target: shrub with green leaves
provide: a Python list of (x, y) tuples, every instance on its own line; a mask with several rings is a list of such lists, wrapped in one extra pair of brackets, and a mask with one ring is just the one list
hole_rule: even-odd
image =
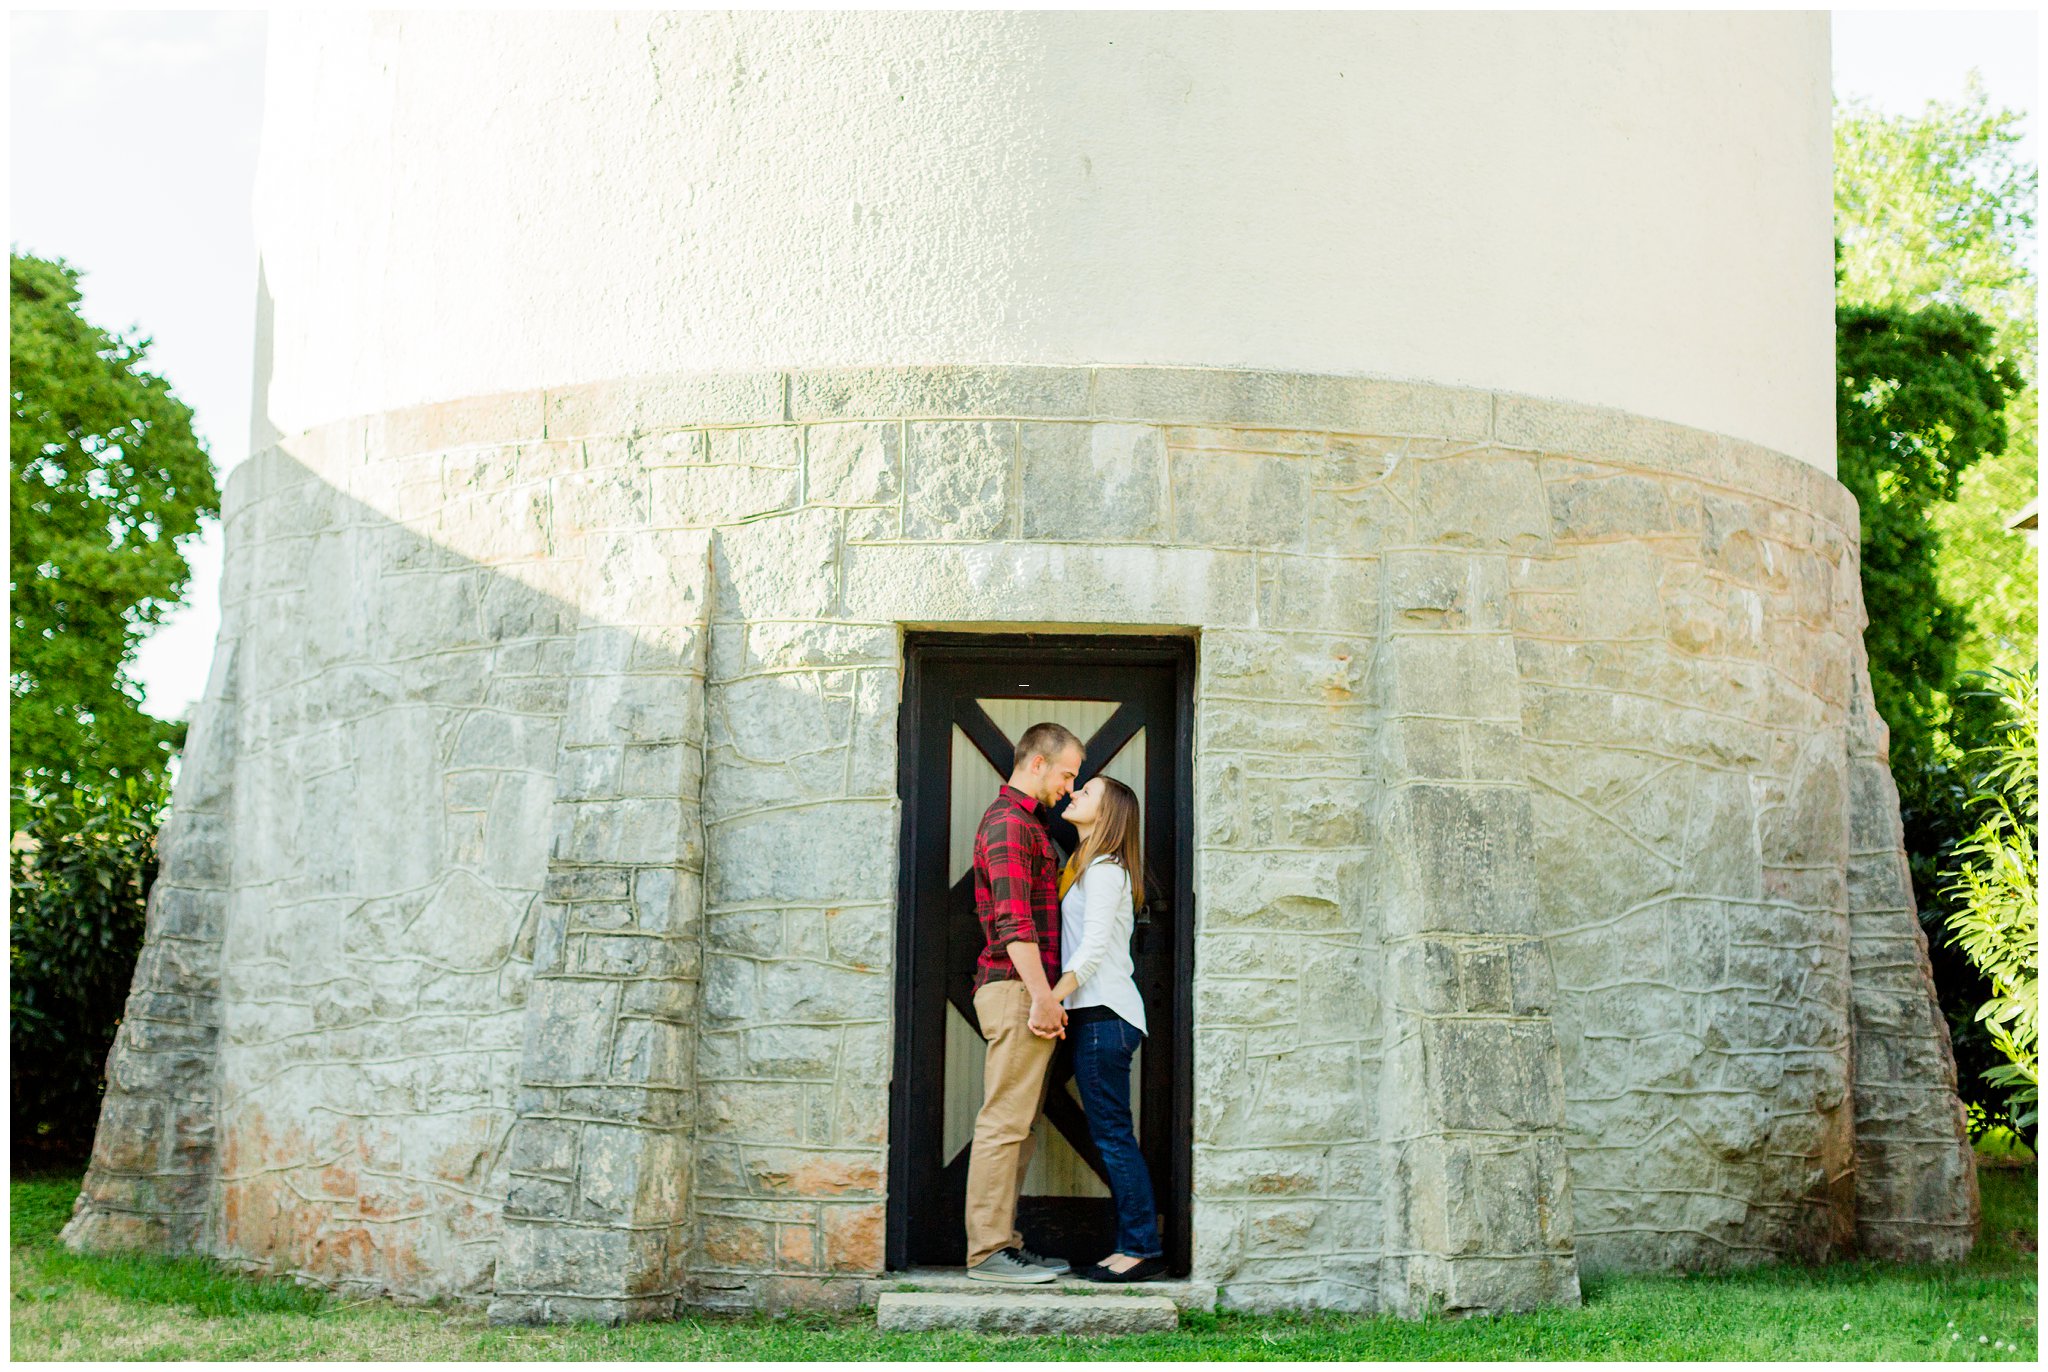
[(10, 1007), (12, 1138), (17, 1168), (30, 1160), (47, 1163), (88, 1154), (104, 1088), (104, 1069), (143, 940), (146, 896), (157, 871), (156, 837), (169, 794), (162, 778), (145, 775), (90, 789), (13, 789), (13, 831), (11, 858)]
[(1972, 752), (1985, 763), (1972, 791), (1971, 804), (1979, 822), (1955, 853), (1962, 860), (1945, 892), (1956, 902), (1946, 922), (1954, 942), (1987, 978), (1993, 993), (1975, 1014), (2005, 1061), (1983, 1072), (1986, 1082), (2007, 1094), (2013, 1123), (2033, 1140), (2038, 1130), (2038, 672), (2031, 668), (2023, 673), (2003, 669), (1971, 674), (1986, 683), (1975, 695), (1991, 697), (2002, 710), (1994, 742)]

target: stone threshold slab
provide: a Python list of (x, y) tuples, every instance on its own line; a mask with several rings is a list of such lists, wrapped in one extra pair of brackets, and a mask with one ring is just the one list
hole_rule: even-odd
[(1215, 1284), (1189, 1280), (1159, 1280), (1127, 1285), (1093, 1283), (1072, 1276), (1034, 1287), (1005, 1287), (969, 1278), (961, 1268), (915, 1268), (867, 1279), (861, 1284), (860, 1305), (877, 1305), (884, 1294), (910, 1292), (942, 1294), (1022, 1294), (1040, 1296), (1053, 1293), (1094, 1298), (1109, 1296), (1166, 1297), (1181, 1311), (1214, 1312), (1218, 1292)]
[(888, 1292), (876, 1301), (876, 1322), (879, 1330), (895, 1332), (955, 1330), (1010, 1334), (1114, 1335), (1177, 1329), (1179, 1312), (1173, 1301), (1164, 1296), (1079, 1295), (1048, 1291), (989, 1290), (986, 1282), (977, 1292)]

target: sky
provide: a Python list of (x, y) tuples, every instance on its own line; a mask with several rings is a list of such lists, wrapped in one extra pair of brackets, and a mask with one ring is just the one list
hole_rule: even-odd
[[(83, 313), (100, 326), (153, 336), (152, 364), (192, 408), (222, 476), (247, 455), (251, 403), (256, 265), (251, 199), (262, 98), (265, 19), (261, 12), (123, 11), (14, 12), (10, 17), (10, 244), (19, 251), (62, 256), (83, 272)], [(1836, 97), (1863, 96), (1890, 113), (1915, 113), (1930, 98), (1956, 99), (1971, 67), (1980, 71), (1993, 104), (2028, 113), (2026, 155), (2038, 159), (2039, 33), (2031, 8), (1994, 11), (1838, 11), (1832, 16)], [(204, 688), (218, 622), (220, 531), (216, 523), (187, 548), (194, 570), (189, 604), (142, 644), (132, 669), (153, 714), (182, 718)]]
[[(10, 246), (19, 251), (63, 258), (81, 271), (84, 317), (110, 331), (137, 329), (154, 340), (149, 363), (188, 405), (222, 475), (247, 455), (252, 386), (256, 277), (251, 201), (261, 107), (265, 17), (254, 12), (16, 12), (10, 16)], [(203, 691), (219, 621), (220, 529), (216, 521), (185, 547), (194, 571), (187, 605), (142, 643), (130, 672), (143, 688), (145, 708), (162, 718), (182, 718)]]

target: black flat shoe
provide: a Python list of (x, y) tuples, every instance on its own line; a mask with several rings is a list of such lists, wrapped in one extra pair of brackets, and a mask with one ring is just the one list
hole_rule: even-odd
[(1164, 1274), (1166, 1268), (1163, 1258), (1144, 1258), (1125, 1271), (1118, 1272), (1108, 1268), (1099, 1263), (1091, 1265), (1077, 1274), (1084, 1280), (1101, 1283), (1124, 1284), (1153, 1280)]

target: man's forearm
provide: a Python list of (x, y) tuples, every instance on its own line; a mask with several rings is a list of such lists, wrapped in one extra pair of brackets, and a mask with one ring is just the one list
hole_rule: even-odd
[(1036, 943), (1013, 942), (1007, 945), (1007, 952), (1019, 976), (1035, 1000), (1050, 994), (1050, 988)]

